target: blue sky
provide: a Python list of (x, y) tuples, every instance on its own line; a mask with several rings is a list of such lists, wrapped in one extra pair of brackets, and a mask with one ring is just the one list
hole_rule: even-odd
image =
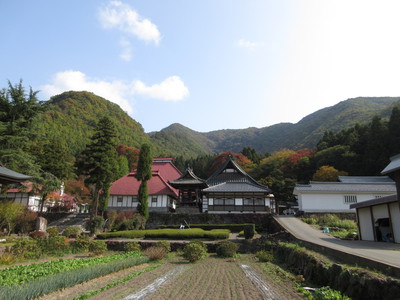
[(308, 114), (346, 99), (361, 96), (400, 96), (400, 1), (318, 0), (162, 0), (86, 1), (70, 0), (2, 0), (0, 4), (0, 87), (7, 87), (7, 79), (16, 84), (22, 78), (24, 85), (40, 91), (39, 98), (43, 101), (66, 90), (88, 90), (120, 105), (133, 118), (142, 124), (146, 132), (159, 130), (177, 122), (201, 132), (214, 130), (269, 126), (281, 122), (297, 122)]

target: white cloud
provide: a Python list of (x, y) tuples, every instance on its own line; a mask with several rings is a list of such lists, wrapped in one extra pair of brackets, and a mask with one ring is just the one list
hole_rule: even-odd
[(177, 75), (169, 77), (159, 84), (155, 84), (151, 86), (147, 86), (141, 81), (136, 81), (134, 85), (134, 89), (136, 93), (152, 98), (159, 99), (167, 101), (178, 101), (183, 99), (189, 95), (189, 91), (182, 80)]
[(237, 46), (241, 48), (245, 48), (247, 49), (254, 50), (259, 47), (263, 45), (262, 43), (252, 42), (251, 42), (247, 40), (241, 39), (237, 41)]
[(41, 87), (41, 90), (49, 97), (59, 94), (63, 92), (72, 90), (77, 91), (88, 91), (100, 96), (117, 104), (125, 111), (132, 113), (132, 107), (129, 101), (129, 97), (132, 92), (128, 85), (125, 84), (121, 81), (114, 81), (110, 82), (88, 77), (83, 72), (70, 70), (68, 71), (60, 72), (55, 75), (52, 80), (52, 83)]
[(144, 95), (156, 99), (166, 101), (177, 101), (182, 100), (189, 95), (189, 91), (182, 80), (177, 76), (173, 76), (169, 77), (160, 83), (148, 87), (141, 81), (133, 81), (129, 83), (117, 80), (113, 81), (106, 81), (89, 77), (85, 74), (79, 71), (67, 70), (69, 71), (60, 72), (55, 75), (50, 83), (41, 87), (41, 90), (49, 97), (59, 94), (66, 91), (88, 91), (93, 93), (117, 104), (125, 111), (131, 114), (133, 110), (131, 104), (134, 100), (135, 94)]
[(122, 49), (122, 51), (120, 55), (120, 58), (125, 61), (131, 61), (132, 59), (132, 49), (131, 44), (127, 39), (123, 38), (121, 38), (119, 43)]
[(137, 37), (142, 40), (149, 42), (153, 42), (158, 45), (161, 39), (161, 35), (156, 25), (149, 20), (141, 16), (133, 9), (130, 6), (119, 1), (110, 1), (109, 4), (100, 8), (98, 16), (102, 26), (108, 29), (117, 29), (123, 32)]

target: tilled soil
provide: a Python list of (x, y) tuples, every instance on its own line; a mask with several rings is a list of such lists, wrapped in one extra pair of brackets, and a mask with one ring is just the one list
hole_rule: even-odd
[[(178, 256), (166, 260), (156, 269), (142, 274), (124, 283), (114, 287), (90, 298), (100, 300), (121, 299), (139, 292), (156, 281), (174, 270), (181, 269), (181, 273), (168, 280), (151, 293), (147, 293), (145, 299), (154, 300), (179, 299), (210, 299), (222, 299), (226, 300), (235, 299), (251, 300), (264, 299), (304, 299), (295, 290), (291, 282), (271, 280), (250, 256), (243, 255), (240, 259), (224, 259), (211, 256), (195, 264), (188, 263)], [(134, 270), (143, 269), (147, 266), (138, 266), (112, 274), (51, 294), (39, 299), (70, 299), (93, 290), (97, 290), (108, 284), (126, 276)], [(248, 267), (248, 273), (242, 268), (245, 263)], [(264, 291), (267, 286), (268, 292)]]

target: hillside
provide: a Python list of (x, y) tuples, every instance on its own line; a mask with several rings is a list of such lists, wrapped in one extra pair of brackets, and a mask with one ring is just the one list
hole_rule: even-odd
[(116, 104), (113, 103), (92, 93), (69, 91), (53, 97), (46, 104), (46, 110), (37, 121), (35, 127), (38, 136), (45, 137), (53, 137), (64, 141), (68, 147), (71, 154), (76, 155), (83, 150), (94, 132), (94, 128), (99, 119), (105, 115), (109, 116), (115, 124), (118, 132), (118, 137), (119, 143), (139, 148), (143, 142), (150, 142), (150, 140), (140, 124), (134, 120)]
[(181, 151), (177, 153), (190, 155), (191, 151), (193, 154), (212, 153), (216, 153), (224, 151), (229, 151), (239, 152), (246, 146), (254, 147), (259, 153), (272, 152), (284, 148), (298, 149), (309, 147), (314, 147), (325, 131), (329, 130), (336, 132), (354, 125), (357, 123), (364, 123), (369, 122), (374, 115), (380, 115), (386, 119), (390, 114), (392, 105), (395, 103), (400, 104), (400, 97), (360, 97), (343, 101), (333, 106), (322, 109), (311, 114), (305, 117), (296, 124), (288, 123), (282, 123), (262, 128), (251, 128), (235, 130), (220, 130), (203, 133), (197, 132), (190, 129), (179, 124), (174, 124), (158, 132), (150, 134), (154, 144), (161, 144), (167, 147), (170, 145), (176, 145), (174, 151)]

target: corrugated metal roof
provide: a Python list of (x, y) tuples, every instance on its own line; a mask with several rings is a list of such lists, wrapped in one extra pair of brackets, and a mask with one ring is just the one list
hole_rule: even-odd
[(390, 183), (354, 183), (354, 184), (338, 182), (312, 182), (309, 184), (296, 184), (295, 189), (294, 187), (294, 192), (298, 191), (319, 192), (379, 192), (396, 192), (396, 187), (394, 182)]

